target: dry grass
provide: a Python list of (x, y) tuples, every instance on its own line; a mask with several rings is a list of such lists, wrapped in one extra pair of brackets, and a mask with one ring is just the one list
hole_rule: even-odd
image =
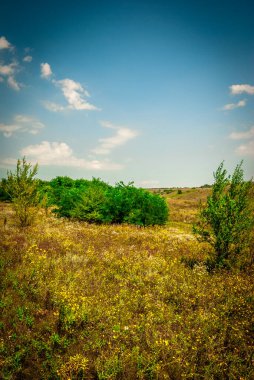
[(194, 222), (198, 212), (198, 208), (199, 202), (205, 203), (207, 196), (211, 193), (211, 189), (202, 188), (194, 189), (186, 188), (181, 190), (183, 194), (178, 194), (178, 190), (173, 191), (173, 192), (166, 196), (170, 209), (170, 220), (174, 222), (182, 222), (186, 224), (190, 224)]
[[(9, 204), (1, 204), (0, 248), (1, 258), (1, 330), (0, 353), (1, 379), (205, 379), (252, 379), (254, 375), (253, 368), (253, 270), (229, 272), (221, 271), (209, 274), (202, 262), (206, 258), (208, 247), (197, 243), (190, 231), (189, 223), (193, 220), (199, 198), (205, 198), (207, 190), (183, 191), (182, 196), (173, 193), (168, 196), (171, 212), (172, 223), (164, 227), (140, 228), (133, 226), (96, 226), (39, 215), (36, 225), (23, 229), (16, 227)], [(197, 263), (190, 267), (186, 262)], [(7, 215), (7, 226), (3, 221)]]

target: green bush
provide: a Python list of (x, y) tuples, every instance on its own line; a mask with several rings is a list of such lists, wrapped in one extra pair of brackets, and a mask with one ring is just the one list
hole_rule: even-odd
[(122, 182), (120, 182), (107, 193), (107, 197), (105, 205), (106, 215), (111, 215), (111, 223), (126, 223), (144, 226), (160, 224), (165, 224), (168, 219), (168, 207), (164, 199), (159, 195), (153, 194), (146, 190), (139, 188), (135, 188), (131, 182), (127, 186)]
[(74, 207), (70, 210), (70, 214), (72, 217), (92, 223), (101, 223), (105, 221), (103, 210), (104, 205), (106, 200), (105, 195), (105, 191), (99, 186), (95, 186), (91, 185), (93, 186), (88, 186), (86, 190), (82, 192), (78, 190), (78, 197), (75, 199), (72, 198), (74, 205)]
[(140, 188), (136, 188), (132, 182), (126, 185), (122, 182), (117, 183), (115, 186), (111, 186), (99, 179), (95, 178), (91, 180), (80, 179), (74, 180), (68, 177), (63, 177), (59, 176), (49, 181), (37, 180), (36, 185), (38, 198), (41, 206), (44, 207), (47, 213), (49, 208), (52, 208), (53, 212), (60, 217), (73, 218), (91, 223), (119, 224), (124, 223), (133, 224), (142, 226), (155, 225), (161, 225), (166, 223), (168, 219), (168, 206), (164, 198), (159, 195)]
[(165, 224), (168, 219), (168, 207), (165, 200), (158, 195), (153, 194), (145, 190), (134, 187), (132, 183), (126, 185), (122, 182), (117, 183), (115, 187), (113, 187), (100, 180), (95, 178), (91, 181), (80, 182), (81, 180), (71, 181), (60, 181), (58, 176), (57, 181), (53, 179), (50, 183), (53, 188), (53, 194), (51, 191), (51, 202), (57, 206), (55, 212), (60, 216), (67, 217), (71, 217), (91, 223), (116, 223), (114, 224), (125, 223), (134, 224), (142, 226), (161, 224)]
[(63, 196), (63, 192), (64, 193), (74, 187), (74, 181), (70, 178), (66, 176), (57, 176), (57, 177), (53, 179), (49, 182), (50, 189), (50, 200), (51, 204), (58, 204), (61, 200)]
[(251, 232), (253, 225), (253, 214), (250, 205), (250, 190), (252, 186), (252, 181), (244, 181), (244, 175), (242, 167), (242, 161), (236, 168), (232, 176), (228, 175), (224, 167), (222, 162), (214, 174), (215, 181), (212, 188), (212, 193), (207, 199), (207, 204), (200, 207), (199, 220), (193, 229), (195, 234), (197, 234), (200, 240), (210, 243), (214, 249), (215, 255), (210, 261), (212, 265), (221, 267), (230, 265), (236, 261), (237, 257), (248, 249), (250, 242)]
[(7, 179), (5, 178), (3, 178), (0, 183), (0, 201), (11, 201), (11, 197), (10, 194), (7, 193), (6, 189)]
[(74, 216), (73, 211), (76, 207), (77, 203), (82, 201), (81, 200), (82, 195), (80, 191), (81, 190), (79, 190), (75, 188), (71, 188), (69, 189), (65, 189), (61, 191), (61, 196), (58, 201), (53, 203), (58, 206), (57, 207), (52, 210), (59, 216), (64, 217), (70, 217)]

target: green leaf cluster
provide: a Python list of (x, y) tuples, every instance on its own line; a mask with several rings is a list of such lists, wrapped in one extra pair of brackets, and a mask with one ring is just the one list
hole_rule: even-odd
[(10, 194), (7, 193), (6, 188), (7, 180), (6, 178), (2, 178), (0, 182), (0, 201), (11, 201), (11, 199)]
[(232, 176), (228, 175), (222, 161), (214, 175), (214, 183), (212, 189), (212, 194), (207, 198), (207, 202), (205, 206), (200, 206), (199, 218), (198, 222), (193, 229), (198, 236), (199, 240), (210, 243), (214, 249), (215, 255), (212, 263), (216, 266), (226, 266), (235, 261), (238, 256), (243, 253), (250, 244), (251, 232), (253, 225), (253, 214), (250, 203), (250, 192), (253, 185), (251, 181), (244, 181), (244, 175), (242, 167), (242, 162), (237, 165)]
[(4, 183), (4, 190), (9, 196), (12, 202), (14, 210), (19, 221), (20, 226), (25, 227), (30, 225), (33, 221), (36, 214), (38, 210), (39, 201), (38, 190), (38, 181), (35, 177), (37, 173), (38, 169), (38, 163), (34, 167), (29, 163), (27, 163), (25, 157), (22, 160), (18, 159), (15, 172), (7, 171), (7, 179)]
[(56, 177), (46, 185), (42, 183), (41, 192), (46, 192), (49, 204), (55, 207), (54, 212), (62, 217), (69, 217), (85, 221), (91, 223), (112, 223), (117, 224), (124, 223), (133, 224), (141, 226), (156, 225), (161, 225), (166, 223), (168, 219), (168, 207), (165, 199), (158, 195), (153, 194), (143, 189), (134, 187), (133, 183), (125, 184), (119, 181), (115, 186), (111, 186), (99, 179), (93, 178), (91, 181), (82, 179), (74, 180), (68, 177)]

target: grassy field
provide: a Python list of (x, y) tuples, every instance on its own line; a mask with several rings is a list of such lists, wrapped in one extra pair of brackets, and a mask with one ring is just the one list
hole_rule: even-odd
[(237, 270), (208, 273), (203, 263), (209, 252), (209, 247), (196, 241), (190, 229), (197, 213), (199, 200), (205, 201), (210, 189), (183, 189), (180, 195), (177, 189), (166, 195), (170, 208), (170, 222), (164, 227), (139, 228), (134, 226), (99, 226), (61, 219), (40, 213), (34, 226), (21, 229), (16, 226), (10, 204), (0, 203), (1, 218), (0, 223), (1, 316), (0, 327), (0, 378), (7, 379), (169, 379), (245, 380), (254, 378), (253, 345), (254, 300), (253, 265), (249, 265), (244, 271)]

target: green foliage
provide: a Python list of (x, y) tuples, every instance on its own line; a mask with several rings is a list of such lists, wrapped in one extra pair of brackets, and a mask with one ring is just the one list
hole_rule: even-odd
[(9, 195), (11, 199), (16, 215), (19, 221), (20, 226), (24, 227), (31, 225), (38, 210), (39, 201), (38, 190), (38, 181), (34, 177), (36, 176), (38, 169), (37, 163), (34, 167), (29, 163), (27, 163), (25, 157), (22, 160), (18, 159), (15, 173), (8, 170), (7, 175), (7, 180), (5, 184), (5, 190)]
[(168, 219), (168, 209), (165, 199), (157, 195), (142, 189), (135, 188), (132, 182), (126, 185), (122, 182), (117, 183), (115, 188), (98, 179), (93, 178), (93, 181), (81, 180), (71, 180), (67, 177), (58, 177), (50, 182), (51, 190), (49, 193), (51, 198), (51, 203), (57, 206), (55, 212), (60, 216), (67, 217), (71, 217), (91, 223), (126, 223), (144, 226), (160, 224), (165, 224)]
[(212, 194), (208, 196), (206, 205), (200, 207), (199, 220), (193, 229), (195, 234), (197, 234), (200, 240), (210, 243), (214, 249), (215, 253), (215, 257), (210, 261), (211, 265), (222, 267), (233, 263), (239, 255), (245, 252), (248, 247), (250, 242), (251, 232), (253, 225), (253, 214), (250, 205), (250, 190), (252, 186), (252, 181), (245, 182), (242, 166), (242, 162), (236, 167), (232, 176), (228, 175), (226, 170), (222, 162), (214, 174), (215, 181), (212, 188)]
[(86, 221), (92, 223), (101, 223), (105, 221), (105, 218), (103, 212), (103, 208), (106, 200), (105, 196), (105, 192), (100, 186), (96, 186), (90, 185), (85, 191), (81, 193), (79, 191), (79, 198), (77, 197), (74, 202), (74, 204), (70, 211), (71, 216), (80, 220)]
[(81, 193), (78, 189), (74, 188), (69, 188), (71, 189), (66, 189), (61, 192), (61, 195), (59, 201), (54, 204), (58, 207), (52, 210), (59, 216), (64, 217), (71, 217), (72, 215), (72, 211), (75, 207), (77, 202), (81, 201)]
[(126, 207), (127, 211), (124, 216), (124, 222), (143, 226), (154, 225), (160, 225), (165, 224), (168, 219), (168, 208), (166, 203), (164, 199), (159, 195), (150, 193), (146, 190), (142, 189), (138, 189), (131, 185), (130, 183), (127, 187), (120, 183), (120, 191), (123, 199), (128, 201), (127, 202), (128, 207)]
[(51, 197), (52, 203), (54, 203), (56, 204), (61, 200), (63, 192), (69, 189), (73, 188), (74, 181), (70, 178), (66, 176), (62, 177), (63, 176), (57, 176), (56, 178), (52, 179), (49, 183), (51, 190)]
[(2, 178), (2, 179), (0, 183), (0, 200), (3, 201), (10, 201), (11, 199), (10, 195), (7, 193), (6, 188), (7, 180), (6, 178)]

